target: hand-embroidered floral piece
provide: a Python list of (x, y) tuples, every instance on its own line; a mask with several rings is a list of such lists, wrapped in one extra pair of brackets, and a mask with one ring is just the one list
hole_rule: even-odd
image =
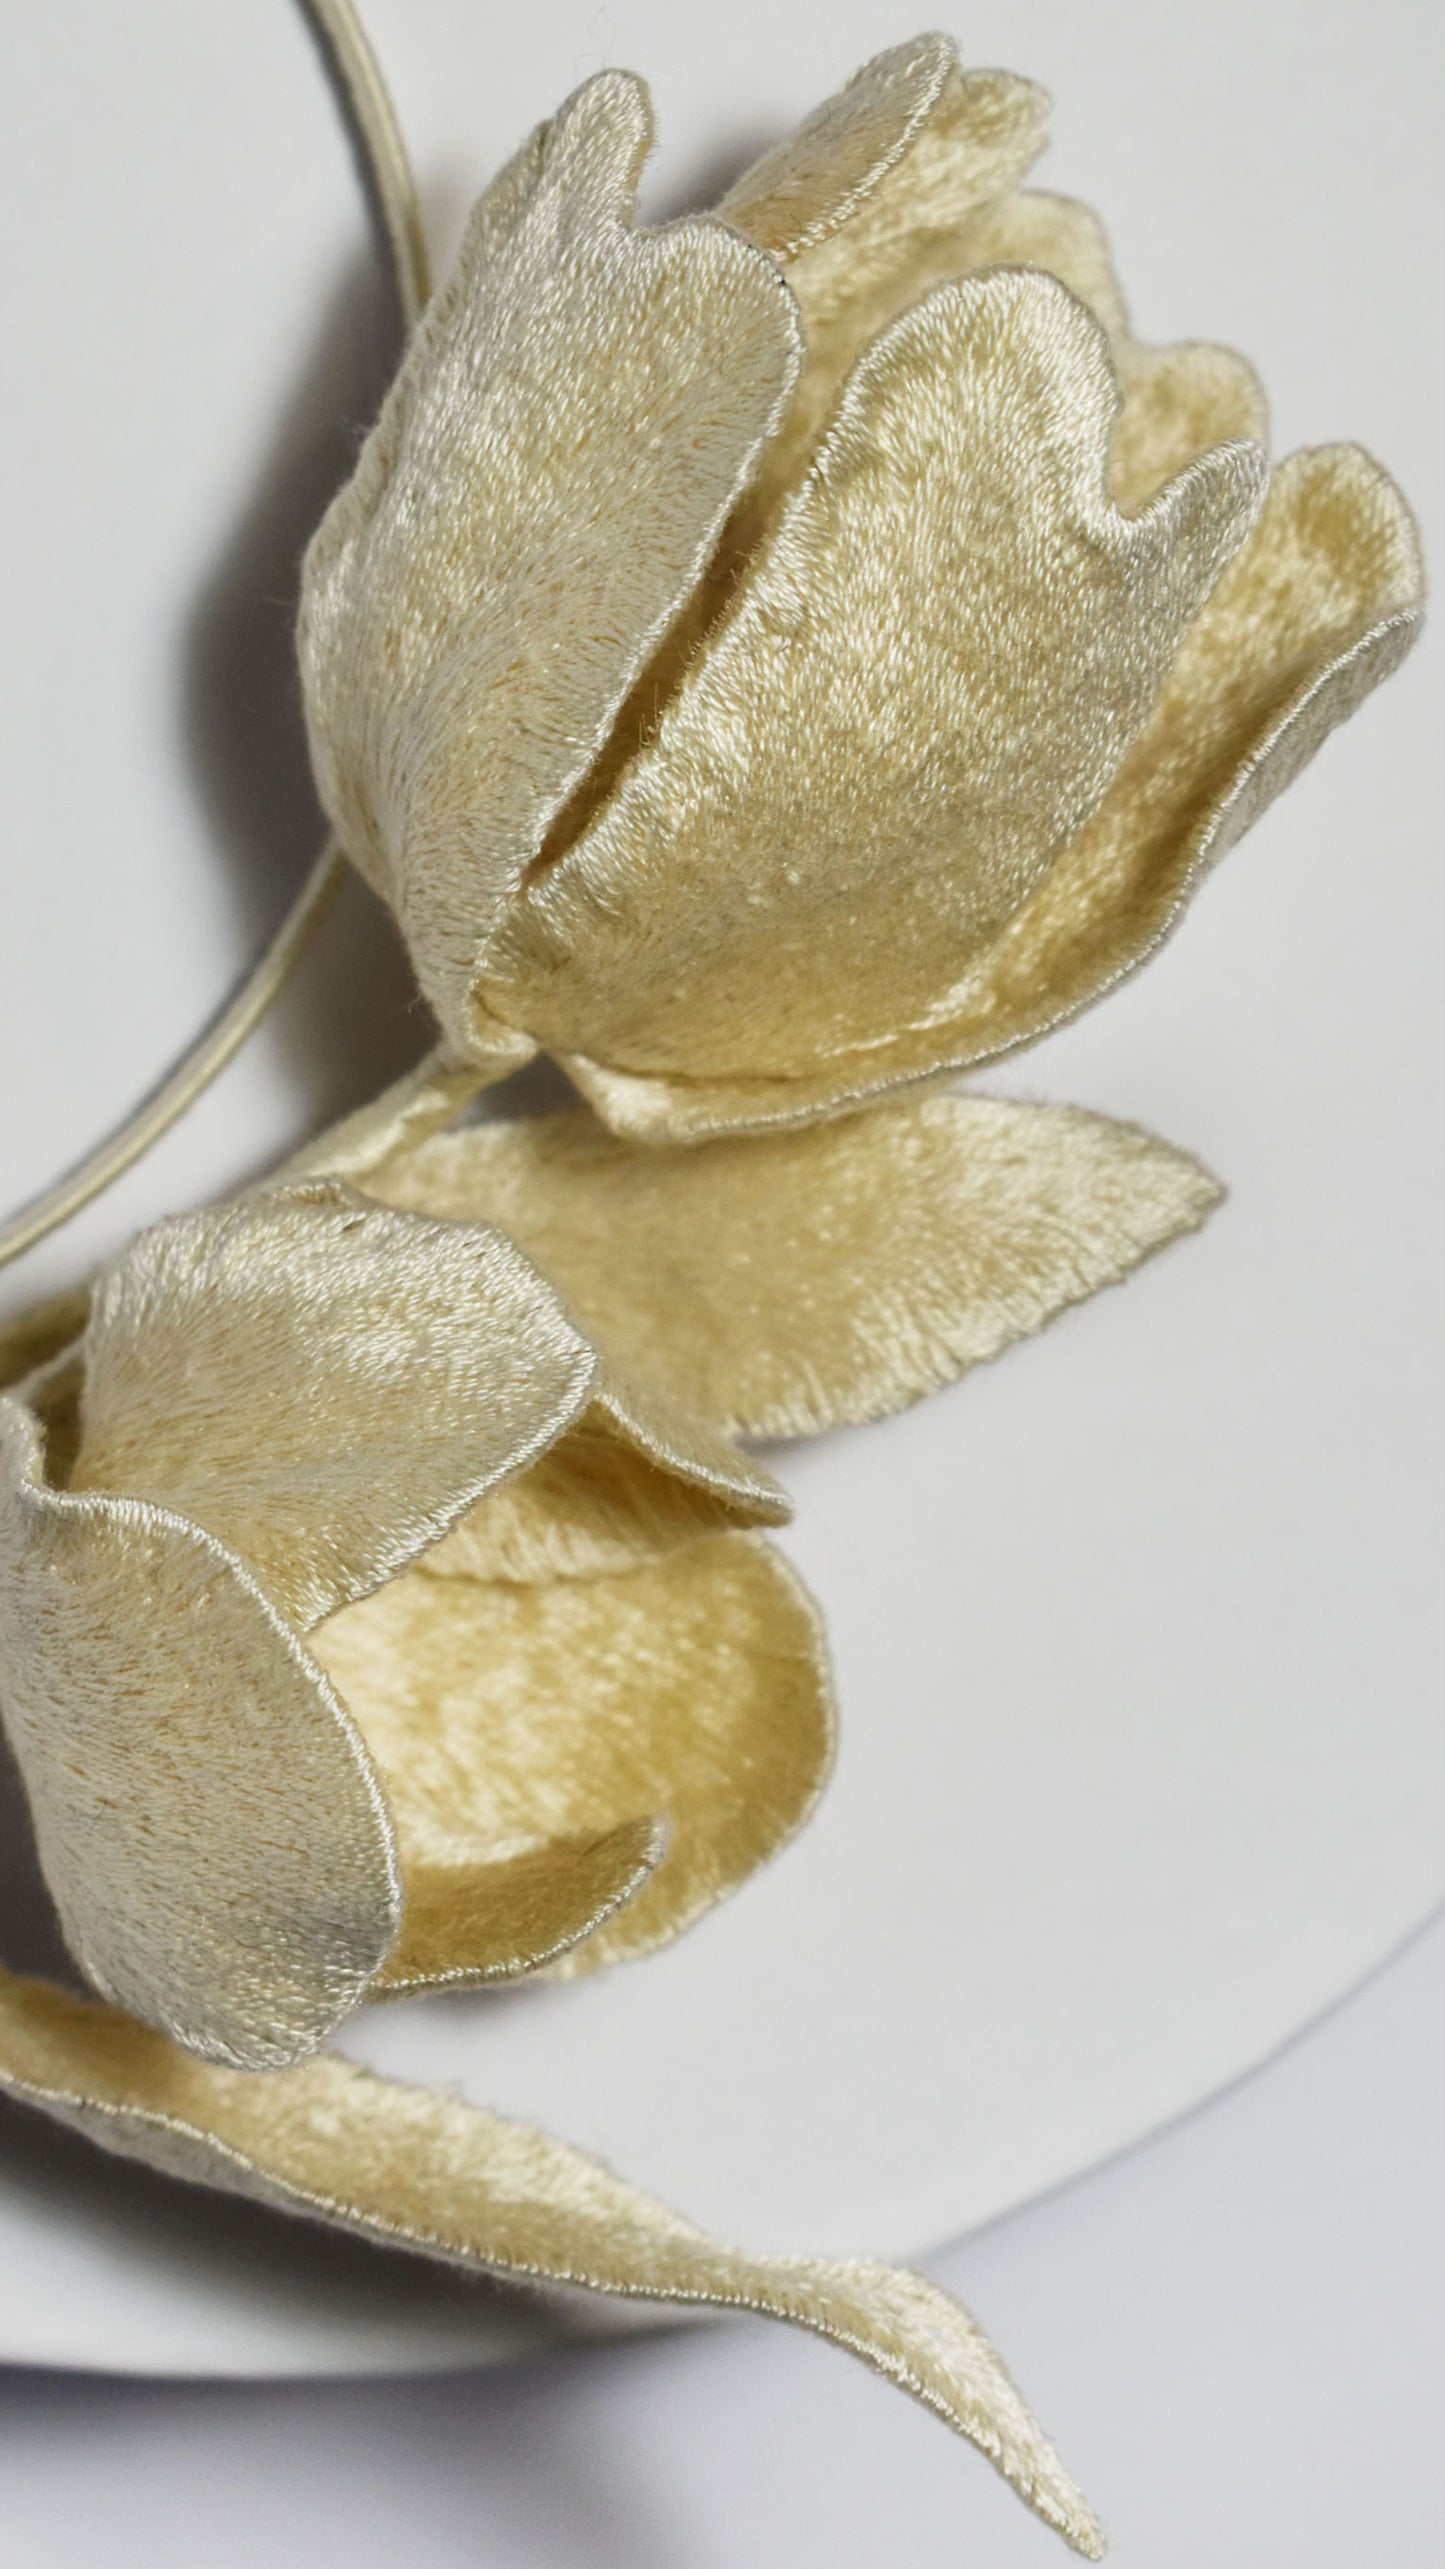
[(644, 1890), (674, 1840), (662, 1887), (610, 1953), (646, 1951), (747, 1875), (808, 1813), (831, 1757), (830, 1694), (815, 1614), (783, 1561), (742, 1529), (786, 1515), (781, 1492), (718, 1437), (603, 1367), (548, 1285), (496, 1231), (389, 1212), (324, 1183), (254, 1197), (144, 1234), (97, 1282), (82, 1352), (59, 1355), (0, 1405), (0, 1602), (6, 1720), (32, 1803), (42, 1863), (75, 1956), (104, 1993), (211, 2057), (255, 2067), (297, 2058), (369, 1991), (506, 1977), (553, 1962)]
[(120, 2153), (172, 2173), (491, 2275), (660, 2303), (719, 2306), (788, 2320), (849, 2350), (975, 2444), (1034, 2509), (1088, 2559), (1102, 2556), (1103, 2536), (978, 2327), (957, 2304), (919, 2275), (869, 2262), (746, 2256), (721, 2245), (566, 2144), (443, 2095), (382, 2081), (331, 2057), (257, 2077), (202, 2064), (124, 2016), (0, 1971), (0, 2089)]
[(1133, 1268), (1144, 1256), (1207, 1217), (1220, 1191), (1196, 1162), (1135, 1129), (1075, 1110), (939, 1095), (899, 1100), (816, 1128), (637, 1151), (584, 1111), (481, 1124), (399, 1148), (363, 1181), (383, 1201), (434, 1214), (496, 1222), (549, 1274), (588, 1333), (639, 1378), (738, 1434), (788, 1438), (877, 1417), (935, 1389)]
[[(744, 1880), (809, 1814), (832, 1756), (832, 1695), (817, 1613), (760, 1528), (785, 1519), (783, 1494), (728, 1441), (874, 1418), (952, 1379), (1202, 1221), (1219, 1191), (1196, 1162), (1133, 1128), (1070, 1109), (936, 1094), (941, 1079), (1025, 1045), (1102, 994), (1170, 932), (1203, 874), (1410, 645), (1422, 594), (1413, 523), (1382, 468), (1349, 445), (1306, 450), (1267, 472), (1260, 387), (1232, 351), (1135, 339), (1093, 215), (1021, 184), (1045, 137), (1042, 93), (928, 35), (877, 57), (703, 215), (649, 232), (634, 217), (652, 118), (641, 83), (606, 72), (539, 129), (478, 204), (454, 276), (422, 317), (381, 417), (308, 553), (298, 647), (315, 770), (341, 843), (396, 910), (444, 1040), (420, 1071), (309, 1147), (269, 1189), (148, 1232), (95, 1281), (0, 1329), (0, 1629), (6, 1718), (67, 1941), (115, 2012), (0, 1972), (0, 2089), (149, 2164), (475, 2269), (557, 2287), (770, 2312), (847, 2346), (981, 2447), (1046, 2520), (1092, 2558), (1102, 2539), (974, 2323), (921, 2278), (874, 2265), (738, 2255), (544, 2134), (311, 2054), (362, 1999), (591, 1967), (658, 1946)], [(582, 1111), (445, 1131), (470, 1095), (544, 1049), (588, 1100)], [(406, 240), (405, 168), (388, 128), (381, 162)]]
[[(704, 217), (648, 237), (625, 227), (645, 117), (636, 85), (609, 74), (580, 92), (484, 198), (459, 269), (309, 558), (299, 645), (318, 776), (341, 839), (395, 904), (451, 1048), (494, 1070), (538, 1044), (558, 1055), (609, 1124), (648, 1139), (803, 1122), (1022, 1044), (1108, 988), (1168, 932), (1201, 874), (1405, 650), (1417, 623), (1421, 576), (1411, 519), (1381, 468), (1350, 446), (1305, 451), (1267, 482), (1254, 378), (1228, 351), (1142, 348), (1130, 334), (1097, 227), (1084, 210), (1018, 188), (1042, 137), (1039, 93), (998, 73), (963, 75), (943, 37), (885, 54)], [(616, 375), (611, 353), (639, 308), (621, 286), (621, 243), (727, 274), (728, 321), (710, 341), (709, 421), (731, 421), (729, 457), (701, 498), (697, 442), (678, 435), (670, 361)], [(534, 481), (563, 483), (576, 458), (607, 499), (518, 545)], [(496, 722), (529, 686), (523, 795), (494, 745)], [(671, 505), (668, 569), (634, 615), (622, 614)], [(563, 709), (553, 676), (561, 612), (586, 691)], [(797, 346), (764, 279), (797, 317)]]

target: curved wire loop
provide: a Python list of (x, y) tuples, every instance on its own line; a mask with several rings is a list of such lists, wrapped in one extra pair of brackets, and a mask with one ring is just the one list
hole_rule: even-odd
[[(14, 1260), (73, 1217), (124, 1172), (190, 1109), (264, 1018), (328, 910), (342, 879), (346, 859), (330, 840), (312, 866), (281, 925), (228, 1001), (156, 1087), (121, 1124), (69, 1171), (0, 1226), (0, 1268)], [(303, 0), (304, 9), (322, 44), (356, 144), (364, 182), (385, 239), (396, 294), (406, 325), (410, 329), (425, 304), (430, 284), (414, 183), (394, 108), (352, 0)]]

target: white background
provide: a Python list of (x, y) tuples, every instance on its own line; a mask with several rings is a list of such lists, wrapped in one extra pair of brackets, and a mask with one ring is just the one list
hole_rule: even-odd
[[(1211, 2057), (1244, 2059), (1364, 1966), (1445, 1888), (1445, 1806), (1434, 1639), (1439, 1141), (1437, 699), (1428, 645), (1232, 860), (1174, 949), (1123, 995), (997, 1085), (1138, 1115), (1222, 1169), (1233, 1200), (1202, 1242), (923, 1415), (787, 1466), (805, 1506), (797, 1550), (833, 1608), (852, 1746), (818, 1838), (678, 1962), (722, 1987), (748, 1944), (814, 2002), (797, 1932), (811, 1882), (860, 1880), (872, 1828), (892, 1822), (889, 1985), (866, 1980), (880, 1938), (860, 1923), (830, 2031), (899, 2019), (917, 2057), (948, 2058), (1010, 1968), (1011, 1952), (928, 1943), (929, 1918), (998, 1807), (967, 1796), (1038, 1709), (1078, 1701), (1077, 1773), (1039, 1772), (1040, 1831), (1059, 1835), (1112, 1758), (1122, 1793), (1148, 1768), (1178, 1831), (1148, 1890), (1209, 1876), (1187, 1929), (1123, 1909), (1119, 1945), (1166, 1955), (1146, 2069), (1222, 2008)], [(26, 10), (7, 0), (0, 142), (8, 244), (0, 722), (7, 800), (3, 1173), (7, 1203), (48, 1178), (159, 1071), (274, 916), (312, 841), (284, 637), (295, 555), (380, 382), (378, 304), (346, 155), (288, 0)], [(1434, 2569), (1442, 2550), (1441, 1931), (1241, 2092), (936, 2263), (994, 2331), (1133, 2569), (1244, 2562)], [(1, 2387), (9, 2551), (19, 2564), (280, 2558), (684, 2569), (1045, 2559), (1051, 2547), (977, 2463), (875, 2382), (784, 2334), (742, 2329), (443, 2382), (303, 2389), (163, 2388), (12, 2375)], [(1368, 7), (990, 0), (956, 27), (967, 58), (1033, 72), (1055, 91), (1057, 140), (1042, 177), (1103, 206), (1142, 330), (1234, 340), (1264, 367), (1280, 446), (1348, 433), (1384, 455), (1429, 520), (1441, 476), (1436, 118), (1445, 43), (1421, 0)], [(485, 11), (475, 0), (375, 0), (368, 13), (444, 249), (487, 170), (581, 76), (610, 60), (650, 73), (663, 125), (651, 211), (703, 194), (876, 47), (915, 30), (886, 0)], [(421, 1032), (384, 925), (359, 891), (270, 1031), (156, 1159), (15, 1284), (38, 1290), (152, 1212), (215, 1191), (405, 1059)], [(937, 1805), (924, 1666), (897, 1654), (945, 1579), (974, 1731), (943, 1768), (962, 1838), (914, 1852), (901, 1774)], [(1029, 1990), (1071, 2097), (1110, 2036), (1109, 1993), (1066, 1975), (1133, 1856), (1125, 1830), (1078, 1933), (1031, 1951)], [(799, 2129), (775, 2094), (739, 2096), (738, 2170), (710, 2164), (690, 2191), (682, 2145), (599, 2100), (597, 2142), (703, 2215), (747, 2204), (749, 2134)], [(840, 2249), (893, 2220), (934, 2136), (927, 2078), (891, 2139), (901, 2196), (848, 2224), (848, 2133), (815, 2181)], [(1239, 2034), (1248, 1981), (1266, 1985), (1287, 1915), (1306, 1931), (1256, 2029)], [(1241, 1886), (1234, 1976), (1221, 1974), (1220, 1885)], [(1013, 2060), (1006, 2043), (978, 2083), (982, 2119)]]

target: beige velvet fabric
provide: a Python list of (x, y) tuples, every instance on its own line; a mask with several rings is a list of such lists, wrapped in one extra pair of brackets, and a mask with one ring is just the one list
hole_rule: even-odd
[[(550, 299), (519, 303), (535, 274), (500, 251), (466, 257), (396, 395), (436, 424), (411, 453), (385, 417), (313, 549), (300, 654), (323, 795), (343, 841), (398, 903), (418, 970), (454, 1047), (483, 1070), (540, 1043), (556, 1053), (613, 1128), (649, 1142), (807, 1122), (1025, 1042), (1105, 991), (1172, 927), (1205, 870), (1403, 653), (1417, 624), (1422, 580), (1410, 516), (1384, 473), (1352, 447), (1306, 450), (1266, 484), (1263, 397), (1244, 360), (1204, 345), (1152, 350), (1135, 339), (1094, 217), (1020, 184), (1043, 139), (1041, 94), (1004, 73), (962, 73), (946, 39), (927, 36), (882, 55), (728, 192), (714, 237), (752, 245), (798, 318), (762, 423), (758, 369), (730, 350), (714, 394), (750, 409), (725, 498), (662, 608), (624, 646), (599, 611), (567, 636), (590, 670), (609, 653), (616, 682), (572, 732), (582, 752), (514, 819), (507, 761), (552, 735), (537, 667), (558, 594), (547, 540), (511, 561), (505, 587), (536, 712), (514, 705), (515, 743), (492, 749), (495, 684), (469, 638), (497, 586), (470, 529), (522, 523), (528, 493), (610, 438), (609, 510), (588, 513), (566, 597), (626, 596), (666, 491), (695, 492), (694, 453), (672, 437), (666, 398), (631, 380), (627, 428), (589, 351), (602, 324), (590, 303), (539, 443), (521, 454), (522, 395), (466, 369), (505, 331), (541, 372), (553, 368)], [(588, 155), (617, 168), (639, 134), (635, 91), (592, 83), (499, 185), (507, 211), (477, 217), (489, 244), (550, 190), (577, 245), (604, 237)], [(483, 893), (471, 852), (473, 795), (492, 817)], [(350, 534), (384, 481), (389, 499), (363, 544)], [(598, 251), (576, 249), (592, 296), (606, 298)], [(439, 585), (428, 565), (439, 525), (455, 543)], [(427, 902), (402, 888), (425, 841)], [(406, 634), (403, 684), (386, 640)]]
[(382, 2081), (329, 2056), (261, 2077), (204, 2065), (128, 2018), (0, 1971), (0, 2089), (110, 2149), (168, 2172), (491, 2276), (671, 2305), (712, 2305), (785, 2319), (851, 2352), (977, 2446), (1041, 2517), (1088, 2559), (1102, 2556), (1102, 2534), (979, 2328), (954, 2301), (916, 2274), (864, 2261), (742, 2254), (707, 2236), (597, 2162), (551, 2137), (443, 2095)]
[[(650, 1951), (693, 1922), (788, 1840), (810, 1815), (833, 1759), (833, 1723), (825, 1644), (816, 1608), (783, 1558), (762, 1538), (737, 1536), (693, 1543), (609, 1576), (492, 1583), (448, 1572), (439, 1553), (321, 1628), (312, 1645), (384, 1772), (406, 1880), (466, 1865), (471, 1847), (616, 1845), (639, 1811), (665, 1813), (665, 1848), (655, 1848), (627, 1903), (559, 1948), (553, 1971), (570, 1975)], [(485, 1728), (486, 1758), (476, 1753), (478, 1723)]]
[(939, 1095), (902, 1100), (814, 1129), (636, 1151), (583, 1111), (480, 1125), (400, 1149), (365, 1181), (384, 1200), (425, 1212), (498, 1223), (550, 1275), (585, 1328), (637, 1378), (745, 1436), (791, 1437), (879, 1417), (936, 1389), (1102, 1286), (1121, 1280), (1144, 1256), (1202, 1222), (1219, 1198), (1217, 1183), (1193, 1160), (1131, 1127), (1068, 1109)]
[[(42, 1865), (75, 1956), (105, 1994), (210, 2058), (263, 2068), (303, 2055), (370, 1989), (498, 1979), (553, 1963), (638, 1896), (667, 1857), (674, 1805), (685, 1859), (637, 1937), (638, 1950), (686, 1922), (773, 1851), (811, 1807), (831, 1754), (831, 1689), (812, 1610), (782, 1563), (729, 1533), (787, 1515), (778, 1487), (713, 1429), (607, 1365), (527, 1258), (491, 1227), (409, 1216), (319, 1179), (178, 1219), (142, 1236), (95, 1281), (85, 1335), (0, 1400), (0, 1636), (4, 1715), (31, 1801)], [(378, 1636), (353, 1706), (327, 1673), (334, 1652), (371, 1612)], [(412, 1663), (395, 1646), (414, 1568), (424, 1581)], [(710, 1658), (695, 1635), (719, 1611), (730, 1637)], [(420, 1781), (446, 1771), (450, 1821)], [(39, 1317), (16, 1345), (44, 1345), (56, 1327)], [(566, 1572), (577, 1588), (569, 1607), (544, 1585)]]

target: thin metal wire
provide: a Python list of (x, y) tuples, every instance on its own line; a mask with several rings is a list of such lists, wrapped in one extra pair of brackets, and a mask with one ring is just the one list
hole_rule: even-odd
[(362, 175), (386, 235), (394, 283), (408, 331), (416, 324), (430, 294), (429, 262), (413, 176), (393, 104), (376, 59), (351, 0), (301, 0), (319, 34), (344, 92), (362, 164)]
[[(79, 1163), (0, 1226), (0, 1268), (14, 1260), (73, 1217), (146, 1152), (201, 1096), (265, 1016), (330, 907), (343, 877), (345, 858), (331, 840), (314, 863), (280, 928), (225, 1006), (136, 1110)], [(303, 0), (344, 97), (368, 189), (385, 234), (397, 297), (409, 329), (428, 299), (428, 268), (414, 183), (392, 103), (352, 0)]]

